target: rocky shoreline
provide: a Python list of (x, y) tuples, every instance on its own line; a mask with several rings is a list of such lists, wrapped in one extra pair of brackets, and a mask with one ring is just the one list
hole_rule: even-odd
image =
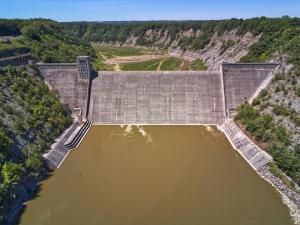
[(256, 172), (261, 176), (261, 177), (272, 185), (281, 195), (283, 203), (288, 206), (289, 210), (290, 210), (290, 214), (293, 220), (296, 225), (300, 225), (300, 195), (286, 186), (282, 180), (271, 173), (271, 172), (268, 165), (265, 165)]
[(278, 177), (273, 174), (269, 167), (269, 163), (273, 160), (264, 161), (264, 165), (260, 164), (256, 165), (251, 156), (250, 158), (245, 157), (245, 149), (242, 147), (246, 145), (241, 143), (246, 141), (247, 142), (252, 144), (250, 145), (256, 146), (256, 149), (263, 153), (267, 155), (264, 151), (257, 146), (252, 140), (245, 135), (245, 131), (235, 124), (232, 119), (227, 119), (222, 125), (217, 127), (226, 135), (228, 140), (234, 149), (238, 151), (239, 153), (257, 173), (259, 176), (271, 184), (280, 194), (282, 198), (283, 203), (288, 206), (290, 214), (293, 220), (296, 225), (300, 225), (300, 195), (296, 192), (290, 188)]

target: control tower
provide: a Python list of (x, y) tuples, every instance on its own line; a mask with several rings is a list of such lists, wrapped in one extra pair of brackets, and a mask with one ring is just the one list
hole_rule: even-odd
[(90, 57), (88, 56), (78, 56), (77, 59), (78, 68), (79, 72), (79, 75), (81, 79), (89, 79), (91, 76), (91, 72), (92, 70), (90, 62)]

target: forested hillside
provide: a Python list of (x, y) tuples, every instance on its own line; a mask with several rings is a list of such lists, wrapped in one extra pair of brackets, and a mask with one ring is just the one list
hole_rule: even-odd
[(67, 32), (56, 22), (51, 20), (37, 19), (31, 20), (0, 20), (0, 36), (19, 36), (19, 38), (6, 42), (0, 42), (0, 56), (7, 57), (26, 52), (30, 52), (37, 56), (42, 62), (75, 62), (77, 55), (89, 55), (94, 56), (94, 52), (90, 44)]
[(96, 22), (84, 22), (62, 23), (60, 24), (67, 33), (71, 33), (85, 41), (92, 42), (109, 43), (115, 45), (126, 45), (153, 48), (166, 49), (178, 56), (182, 56), (190, 60), (200, 59), (206, 63), (210, 69), (216, 69), (221, 61), (238, 62), (236, 61), (249, 62), (262, 62), (269, 61), (280, 56), (284, 56), (287, 50), (292, 50), (291, 46), (299, 46), (298, 38), (299, 34), (300, 19), (287, 17), (277, 18), (272, 18), (260, 17), (246, 20), (240, 19), (203, 21), (185, 21), (135, 22), (98, 23)]
[[(0, 20), (0, 36), (18, 36), (22, 35), (22, 38), (15, 40), (11, 43), (4, 43), (0, 42), (0, 56), (5, 50), (18, 49), (29, 49), (41, 59), (45, 62), (74, 62), (76, 55), (88, 54), (95, 57), (95, 53), (90, 44), (92, 42), (100, 42), (116, 44), (124, 44), (136, 46), (153, 47), (168, 49), (170, 50), (175, 49), (180, 50), (182, 54), (187, 51), (197, 52), (196, 57), (206, 60), (208, 58), (217, 57), (233, 59), (237, 61), (240, 60), (244, 62), (264, 62), (280, 56), (285, 56), (286, 51), (290, 51), (292, 57), (297, 61), (297, 52), (291, 51), (300, 51), (293, 47), (299, 45), (299, 33), (300, 19), (287, 17), (279, 18), (270, 18), (262, 17), (245, 20), (241, 19), (201, 21), (192, 21), (174, 22), (170, 21), (152, 22), (119, 22), (112, 23), (82, 22), (60, 23), (50, 20), (37, 19), (29, 20)], [(200, 57), (207, 54), (210, 56)]]
[(37, 179), (46, 169), (42, 156), (45, 151), (50, 149), (50, 146), (54, 141), (72, 121), (69, 110), (61, 104), (57, 95), (48, 89), (47, 85), (42, 81), (35, 70), (28, 68), (21, 67), (17, 68), (13, 67), (0, 68), (0, 165), (0, 224), (4, 215), (13, 203), (19, 198), (22, 193), (19, 185), (30, 177)]

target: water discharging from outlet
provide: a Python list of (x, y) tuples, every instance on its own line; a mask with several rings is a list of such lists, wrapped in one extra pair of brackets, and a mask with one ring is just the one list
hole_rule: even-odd
[(135, 224), (142, 225), (286, 225), (293, 225), (287, 209), (281, 202), (279, 194), (268, 184), (260, 178), (230, 145), (224, 136), (215, 127), (184, 126), (94, 126), (89, 132), (79, 149), (71, 153), (61, 168), (56, 171), (54, 175), (43, 183), (37, 197), (29, 203), (20, 221), (20, 225), (131, 225)]

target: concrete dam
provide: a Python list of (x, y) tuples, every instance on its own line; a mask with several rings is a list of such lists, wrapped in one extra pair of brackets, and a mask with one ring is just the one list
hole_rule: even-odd
[(59, 166), (70, 150), (77, 147), (91, 125), (120, 125), (124, 124), (151, 125), (216, 125), (224, 132), (232, 145), (247, 161), (253, 168), (257, 170), (273, 159), (263, 152), (247, 138), (239, 134), (239, 128), (231, 124), (229, 119), (233, 117), (238, 107), (245, 102), (251, 102), (270, 81), (279, 65), (274, 63), (262, 64), (222, 63), (219, 71), (183, 71), (153, 72), (137, 71), (131, 72), (101, 71), (94, 73), (91, 68), (89, 57), (82, 56), (77, 58), (77, 63), (69, 64), (39, 64), (39, 69), (44, 80), (51, 88), (57, 91), (63, 103), (69, 106), (75, 116), (86, 123), (80, 128), (79, 124), (73, 126), (63, 139), (65, 143), (58, 144), (59, 148), (53, 149), (53, 154), (49, 153), (47, 157), (50, 167), (55, 168)]
[(227, 116), (232, 116), (241, 104), (254, 98), (262, 88), (266, 86), (278, 64), (239, 64), (223, 63), (219, 71), (179, 72), (112, 72), (100, 71), (96, 74), (92, 73), (88, 57), (81, 57), (76, 64), (38, 64), (44, 80), (49, 86), (57, 91), (63, 102), (68, 105), (75, 114), (79, 114), (84, 118), (89, 117), (93, 124), (171, 124), (199, 124), (218, 125), (222, 123)]

